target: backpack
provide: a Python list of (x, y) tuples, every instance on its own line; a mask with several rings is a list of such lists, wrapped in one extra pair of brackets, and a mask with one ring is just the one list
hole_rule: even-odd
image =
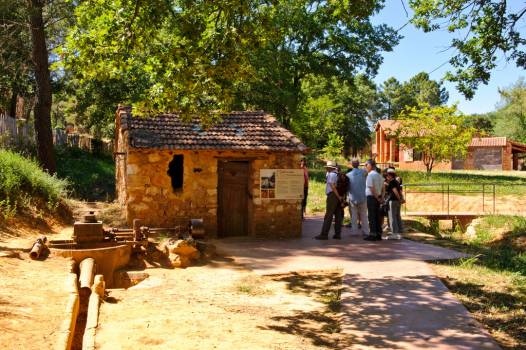
[(345, 196), (348, 192), (350, 188), (350, 183), (349, 179), (346, 175), (345, 173), (342, 172), (338, 173), (337, 178), (336, 188), (338, 192), (341, 196)]

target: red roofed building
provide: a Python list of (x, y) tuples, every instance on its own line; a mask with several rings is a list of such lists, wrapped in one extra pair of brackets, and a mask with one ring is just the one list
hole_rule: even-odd
[[(525, 166), (526, 150), (526, 144), (510, 140), (505, 137), (474, 137), (468, 147), (468, 152), (465, 159), (454, 159), (437, 163), (433, 168), (439, 170), (520, 170)], [(371, 148), (376, 151), (372, 153), (378, 163), (396, 165), (401, 169), (425, 170), (425, 166), (421, 160), (421, 155), (415, 152), (411, 149), (398, 144), (396, 137), (396, 131), (399, 126), (400, 121), (390, 120), (381, 120), (375, 125), (376, 137), (376, 143)]]
[[(272, 116), (264, 112), (235, 112), (223, 115), (219, 123), (207, 129), (201, 126), (198, 121), (185, 123), (177, 114), (164, 114), (148, 118), (133, 117), (129, 108), (118, 108), (116, 115), (115, 157), (116, 161), (116, 183), (118, 200), (124, 208), (129, 225), (134, 218), (141, 219), (145, 225), (171, 227), (188, 223), (191, 218), (203, 218), (206, 234), (212, 237), (219, 237), (244, 235), (266, 237), (296, 237), (302, 235), (301, 198), (297, 197), (298, 187), (302, 196), (304, 175), (299, 166), (300, 160), (307, 147)], [(281, 178), (286, 185), (280, 193), (277, 183), (280, 174), (285, 174)]]

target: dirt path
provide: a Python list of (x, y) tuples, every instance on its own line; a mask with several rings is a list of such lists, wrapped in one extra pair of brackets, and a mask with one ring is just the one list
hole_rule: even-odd
[(344, 340), (339, 333), (338, 315), (327, 310), (331, 297), (337, 299), (335, 291), (339, 289), (341, 280), (333, 275), (283, 276), (272, 279), (259, 277), (247, 271), (233, 268), (232, 264), (228, 262), (206, 266), (172, 270), (154, 269), (148, 271), (152, 276), (140, 284), (127, 290), (111, 290), (108, 301), (102, 305), (96, 339), (98, 349), (295, 349), (346, 348)]
[(29, 259), (26, 249), (31, 243), (31, 239), (18, 239), (11, 241), (0, 240), (0, 349), (52, 349), (57, 336), (56, 332), (62, 323), (67, 297), (63, 287), (65, 277), (67, 273), (67, 264), (65, 259), (59, 258), (48, 259), (43, 261), (34, 261)]

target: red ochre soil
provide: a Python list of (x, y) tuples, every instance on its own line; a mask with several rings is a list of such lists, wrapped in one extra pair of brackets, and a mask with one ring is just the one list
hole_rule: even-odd
[(329, 311), (327, 301), (335, 297), (336, 290), (341, 287), (341, 279), (337, 273), (293, 274), (286, 276), (260, 277), (249, 271), (238, 269), (230, 261), (203, 266), (171, 270), (149, 269), (150, 277), (139, 284), (126, 290), (110, 290), (109, 297), (101, 307), (95, 347), (102, 350), (137, 349), (255, 349), (349, 349), (349, 340), (340, 332), (339, 313)]
[[(260, 277), (226, 259), (218, 258), (209, 264), (183, 269), (147, 268), (150, 278), (131, 288), (108, 290), (108, 294), (100, 309), (99, 327), (96, 336), (97, 349), (277, 349), (347, 349), (347, 340), (340, 332), (339, 313), (329, 309), (328, 302), (337, 302), (341, 280), (335, 272), (273, 277)], [(51, 239), (63, 239), (71, 236), (72, 228), (49, 220), (26, 220), (11, 220), (9, 226), (0, 226), (0, 349), (52, 349), (57, 338), (57, 332), (63, 320), (67, 299), (63, 286), (68, 267), (66, 259), (54, 257), (33, 261), (27, 255), (35, 237), (45, 233)]]
[(9, 225), (0, 226), (0, 349), (53, 349), (57, 336), (57, 332), (62, 322), (68, 296), (63, 287), (68, 268), (67, 260), (62, 258), (53, 258), (38, 260), (31, 260), (28, 255), (30, 247), (35, 238), (41, 234), (45, 234), (50, 238), (62, 228), (57, 222), (38, 219), (10, 220)]

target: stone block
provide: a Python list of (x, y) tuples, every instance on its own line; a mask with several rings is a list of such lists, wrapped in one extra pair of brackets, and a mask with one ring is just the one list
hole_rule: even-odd
[(149, 211), (149, 206), (143, 203), (130, 203), (129, 205), (137, 215), (141, 217), (145, 217), (150, 214)]
[(129, 187), (139, 187), (150, 184), (150, 177), (146, 176), (136, 175), (131, 175), (133, 176), (128, 176), (128, 182), (127, 182)]
[(149, 163), (153, 163), (161, 161), (163, 158), (161, 154), (157, 153), (150, 153), (152, 154), (148, 154), (148, 161)]
[(152, 172), (151, 175), (151, 183), (153, 186), (163, 188), (172, 191), (171, 180), (169, 176), (165, 173), (161, 172)]
[(168, 239), (167, 241), (160, 243), (166, 253), (173, 267), (186, 267), (191, 265), (192, 261), (199, 259), (201, 254), (197, 248), (196, 241), (192, 240), (180, 240)]
[(138, 174), (140, 169), (139, 165), (135, 164), (128, 164), (126, 170), (127, 174), (130, 175), (134, 175)]
[(152, 196), (155, 196), (161, 194), (161, 189), (157, 187), (153, 186), (151, 186), (147, 188), (146, 187), (145, 194)]

